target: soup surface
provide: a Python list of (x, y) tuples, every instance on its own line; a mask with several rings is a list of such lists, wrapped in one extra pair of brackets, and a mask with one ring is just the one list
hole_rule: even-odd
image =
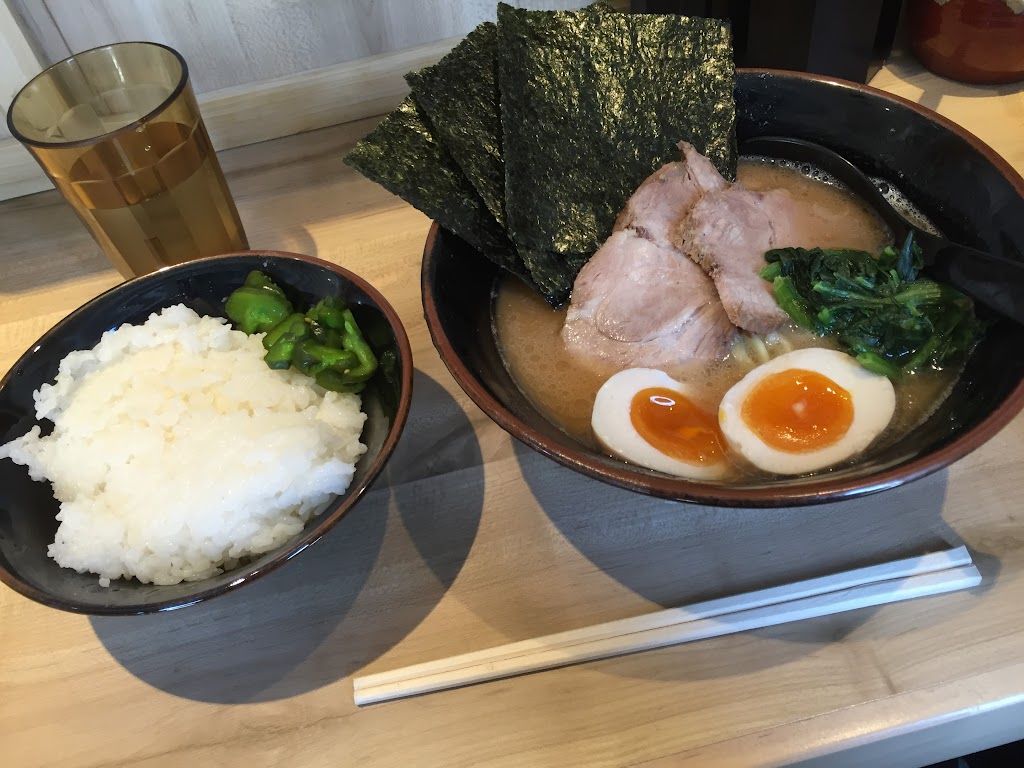
[[(591, 413), (597, 390), (617, 369), (610, 367), (602, 369), (583, 362), (566, 352), (560, 335), (567, 309), (554, 310), (534, 291), (516, 279), (504, 279), (497, 288), (493, 308), (493, 328), (508, 371), (521, 390), (550, 421), (583, 444), (599, 448), (591, 427)], [(805, 175), (794, 169), (762, 161), (743, 159), (738, 168), (738, 180), (746, 187), (754, 191), (785, 187), (799, 202), (802, 241), (792, 245), (855, 248), (877, 253), (892, 242), (890, 232), (872, 210), (846, 190)], [(806, 347), (834, 347), (831, 341), (791, 326), (764, 337), (742, 333), (728, 358), (719, 362), (692, 361), (668, 373), (697, 387), (696, 403), (715, 413), (724, 393), (755, 366), (785, 352)], [(897, 413), (875, 447), (890, 443), (925, 420), (951, 390), (957, 371), (921, 371), (896, 383)]]

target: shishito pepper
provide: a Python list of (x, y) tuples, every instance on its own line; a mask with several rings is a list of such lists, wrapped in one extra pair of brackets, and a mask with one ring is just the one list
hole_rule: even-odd
[(339, 331), (344, 330), (344, 319), (343, 312), (345, 309), (344, 305), (335, 297), (326, 297), (320, 301), (310, 309), (305, 316), (312, 322), (317, 322), (329, 328)]
[(316, 383), (328, 390), (337, 392), (360, 393), (366, 386), (365, 382), (349, 382), (344, 373), (340, 373), (334, 369), (328, 368), (315, 376)]
[[(329, 390), (341, 392), (360, 392), (377, 368), (377, 359), (364, 339), (350, 310), (336, 307), (325, 308), (318, 304), (306, 317), (307, 323), (311, 325), (318, 322), (340, 336), (340, 349), (311, 339), (302, 342), (296, 346), (291, 363), (299, 370), (315, 378), (318, 384)], [(335, 328), (330, 326), (338, 326), (341, 330)]]
[(298, 329), (298, 324), (301, 322), (303, 333), (309, 334), (305, 321), (305, 316), (300, 313), (293, 313), (283, 320), (273, 328), (266, 333), (262, 342), (265, 349), (269, 350), (281, 339), (290, 332), (295, 333)]
[(297, 345), (309, 337), (311, 332), (302, 314), (295, 313), (288, 317), (268, 332), (264, 338), (263, 344), (267, 351), (264, 359), (270, 368), (283, 370), (291, 367), (294, 351)]
[(321, 387), (338, 392), (360, 392), (378, 368), (378, 362), (371, 348), (364, 338), (351, 311), (335, 297), (328, 297), (320, 301), (305, 314), (295, 313), (283, 292), (264, 274), (254, 271), (247, 278), (244, 285), (229, 296), (227, 304), (228, 315), (239, 329), (247, 333), (267, 332), (262, 342), (267, 352), (264, 358), (268, 366), (275, 369), (293, 367), (316, 380)]
[(327, 346), (311, 339), (307, 339), (296, 345), (291, 362), (300, 372), (313, 377), (330, 368), (334, 368), (340, 373), (344, 373), (357, 364), (356, 355), (346, 350)]
[(358, 365), (346, 372), (346, 380), (350, 383), (366, 383), (377, 369), (377, 360), (372, 350), (364, 339), (350, 310), (345, 309), (341, 312), (343, 320), (344, 330), (342, 334), (342, 344), (347, 351), (354, 353), (358, 360)]
[(270, 331), (293, 312), (293, 307), (281, 289), (260, 271), (251, 271), (247, 277), (243, 285), (229, 296), (225, 306), (226, 313), (238, 329), (248, 334)]
[(314, 339), (328, 346), (337, 347), (343, 347), (341, 332), (343, 328), (343, 320), (341, 316), (342, 307), (337, 299), (328, 297), (319, 302), (307, 312), (306, 319), (312, 331)]

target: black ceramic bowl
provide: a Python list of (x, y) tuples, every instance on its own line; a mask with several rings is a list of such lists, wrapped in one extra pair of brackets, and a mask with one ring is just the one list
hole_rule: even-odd
[[(622, 487), (665, 498), (732, 506), (780, 506), (816, 503), (881, 491), (932, 473), (971, 452), (1002, 428), (1024, 406), (1024, 359), (1017, 353), (1024, 341), (1024, 328), (995, 318), (950, 397), (928, 421), (901, 442), (855, 465), (810, 477), (751, 481), (733, 485), (702, 483), (674, 478), (613, 459), (570, 437), (549, 422), (516, 387), (502, 363), (491, 328), (491, 297), (498, 270), (465, 243), (435, 225), (427, 238), (422, 269), (422, 293), (426, 320), (439, 353), (457, 382), (490, 417), (519, 440), (572, 469)], [(788, 136), (813, 140), (840, 152), (870, 174), (884, 178), (906, 193), (951, 239), (1017, 260), (1024, 259), (1024, 181), (1005, 161), (970, 133), (925, 108), (869, 87), (802, 74), (776, 71), (740, 70), (736, 85), (739, 142), (761, 135)]]
[(59, 567), (46, 553), (57, 529), (57, 505), (48, 483), (32, 482), (26, 469), (7, 459), (0, 460), (0, 580), (25, 596), (55, 608), (96, 615), (139, 614), (176, 609), (231, 591), (278, 567), (325, 535), (358, 501), (386, 464), (405, 424), (411, 401), (413, 365), (408, 338), (396, 313), (381, 294), (360, 277), (336, 265), (315, 258), (279, 252), (243, 252), (193, 261), (128, 281), (99, 296), (60, 322), (32, 346), (0, 382), (0, 445), (23, 434), (35, 424), (32, 391), (55, 378), (60, 360), (70, 352), (93, 347), (105, 331), (125, 323), (144, 322), (152, 312), (182, 302), (201, 314), (223, 316), (224, 301), (252, 269), (261, 269), (288, 291), (296, 305), (309, 305), (326, 296), (337, 296), (351, 305), (365, 334), (372, 324), (381, 339), (379, 350), (392, 348), (399, 363), (394, 378), (376, 377), (363, 395), (363, 409), (368, 415), (361, 439), (369, 447), (358, 463), (351, 487), (286, 544), (226, 573), (204, 580), (164, 587), (121, 579), (101, 588), (97, 576)]

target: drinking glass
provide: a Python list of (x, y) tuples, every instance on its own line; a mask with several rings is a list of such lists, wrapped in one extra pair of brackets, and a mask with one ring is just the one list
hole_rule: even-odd
[(195, 258), (248, 248), (246, 235), (201, 117), (182, 55), (167, 46), (145, 42), (128, 42), (91, 49), (55, 64), (31, 80), (15, 97), (6, 116), (11, 133), (29, 150), (123, 276), (132, 277)]

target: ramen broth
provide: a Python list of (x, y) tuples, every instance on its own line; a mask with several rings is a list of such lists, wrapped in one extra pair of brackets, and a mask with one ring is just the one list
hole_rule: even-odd
[[(619, 369), (612, 366), (601, 369), (591, 361), (584, 363), (565, 351), (560, 333), (566, 316), (566, 307), (554, 311), (537, 293), (517, 279), (503, 279), (495, 293), (493, 311), (494, 332), (506, 366), (517, 385), (546, 418), (569, 435), (594, 448), (599, 448), (591, 428), (591, 412), (598, 388)], [(803, 241), (791, 245), (856, 248), (875, 253), (892, 244), (891, 233), (872, 210), (846, 190), (788, 167), (768, 162), (744, 159), (739, 163), (737, 179), (750, 190), (787, 189), (798, 203)], [(763, 338), (741, 333), (729, 356), (723, 361), (690, 361), (666, 372), (697, 386), (700, 394), (694, 399), (713, 413), (727, 390), (757, 365), (785, 352), (806, 347), (835, 347), (832, 341), (789, 325)], [(921, 371), (895, 383), (897, 402), (895, 416), (875, 447), (891, 443), (926, 420), (953, 387), (959, 371)]]

